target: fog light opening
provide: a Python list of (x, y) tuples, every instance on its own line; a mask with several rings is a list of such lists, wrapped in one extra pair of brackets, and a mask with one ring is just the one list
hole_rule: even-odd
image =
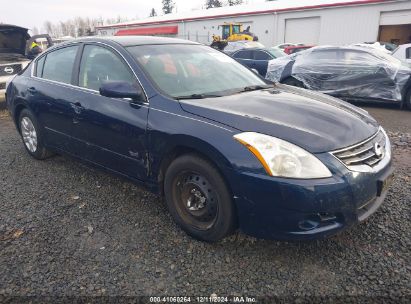
[(337, 219), (337, 215), (330, 213), (317, 213), (319, 214), (314, 214), (307, 216), (307, 218), (303, 220), (298, 223), (298, 227), (302, 230), (307, 231), (315, 229), (321, 226), (325, 226), (333, 222)]

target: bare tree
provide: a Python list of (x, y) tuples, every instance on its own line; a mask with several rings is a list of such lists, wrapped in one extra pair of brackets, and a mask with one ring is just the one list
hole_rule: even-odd
[(243, 4), (245, 2), (242, 0), (228, 0), (227, 3), (228, 6), (232, 6), (239, 5)]
[(39, 33), (39, 29), (38, 28), (34, 26), (32, 29), (33, 36), (34, 35), (38, 35)]
[(206, 0), (206, 4), (205, 5), (206, 9), (218, 7), (222, 7), (222, 2), (218, 0)]
[(149, 17), (153, 17), (157, 16), (157, 14), (154, 8), (153, 7), (150, 13)]
[(168, 14), (172, 13), (173, 10), (175, 6), (175, 3), (171, 0), (162, 0), (163, 10), (164, 14)]

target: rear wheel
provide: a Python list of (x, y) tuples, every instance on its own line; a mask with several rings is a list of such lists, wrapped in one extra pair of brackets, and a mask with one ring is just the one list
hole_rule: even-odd
[(224, 180), (215, 167), (209, 162), (193, 154), (189, 154), (180, 157), (173, 161), (167, 170), (164, 185), (164, 190), (167, 206), (172, 216), (178, 225), (187, 233), (193, 237), (205, 241), (212, 242), (217, 241), (232, 233), (235, 227), (235, 213), (232, 198)]
[(305, 87), (304, 83), (298, 80), (293, 77), (289, 77), (281, 81), (281, 83), (297, 87), (304, 88), (305, 88)]
[(28, 153), (35, 158), (41, 160), (45, 159), (52, 155), (52, 153), (46, 149), (43, 143), (44, 139), (40, 128), (36, 118), (35, 117), (32, 112), (27, 109), (23, 109), (20, 114), (18, 122), (19, 122), (20, 133), (25, 147)]

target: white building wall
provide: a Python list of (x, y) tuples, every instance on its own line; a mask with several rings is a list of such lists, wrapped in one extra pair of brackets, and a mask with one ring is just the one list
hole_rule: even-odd
[[(152, 25), (147, 25), (147, 27), (153, 27), (171, 25), (179, 25), (179, 31), (178, 37), (206, 44), (212, 43), (212, 34), (221, 35), (221, 27), (218, 26), (226, 22), (240, 22), (244, 24), (244, 29), (250, 24), (251, 31), (259, 37), (259, 41), (267, 46), (272, 46), (285, 42), (286, 19), (320, 17), (320, 31), (318, 41), (318, 45), (341, 45), (353, 43), (377, 40), (379, 31), (380, 17), (382, 12), (398, 11), (411, 9), (411, 1), (398, 2), (336, 7), (332, 8), (323, 8), (311, 10), (274, 13), (249, 16), (250, 15), (242, 16), (218, 18), (206, 20), (200, 20), (172, 23), (167, 23)], [(100, 34), (111, 35), (115, 33), (118, 29), (105, 28), (100, 30)], [(138, 26), (131, 26), (128, 28), (135, 28)], [(303, 43), (306, 41), (299, 41)]]
[(221, 36), (222, 32), (220, 25), (224, 24), (224, 22), (239, 22), (243, 24), (244, 31), (250, 25), (250, 31), (254, 33), (259, 37), (259, 41), (265, 44), (269, 44), (274, 33), (274, 20), (273, 15), (260, 15), (258, 16), (242, 16), (227, 18), (208, 20), (191, 21), (179, 24), (179, 37), (207, 44), (211, 44), (213, 34)]

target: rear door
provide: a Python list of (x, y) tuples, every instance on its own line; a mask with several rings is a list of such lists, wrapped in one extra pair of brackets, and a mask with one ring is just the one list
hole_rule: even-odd
[(80, 48), (79, 44), (75, 44), (56, 49), (40, 57), (36, 60), (32, 77), (28, 80), (26, 96), (45, 131), (46, 143), (50, 146), (72, 153), (71, 138), (71, 133), (74, 115), (74, 108), (75, 98), (77, 91), (73, 84), (73, 70), (78, 52)]
[(73, 140), (77, 150), (83, 153), (79, 156), (97, 164), (125, 175), (142, 180), (146, 179), (148, 168), (147, 161), (146, 136), (147, 118), (149, 109), (148, 103), (136, 104), (127, 99), (103, 97), (99, 93), (99, 88), (104, 81), (125, 81), (136, 85), (140, 85), (136, 77), (127, 63), (120, 53), (110, 47), (99, 44), (86, 44), (81, 57), (77, 83), (80, 89), (76, 99), (79, 110), (75, 115), (75, 122), (72, 131)]

